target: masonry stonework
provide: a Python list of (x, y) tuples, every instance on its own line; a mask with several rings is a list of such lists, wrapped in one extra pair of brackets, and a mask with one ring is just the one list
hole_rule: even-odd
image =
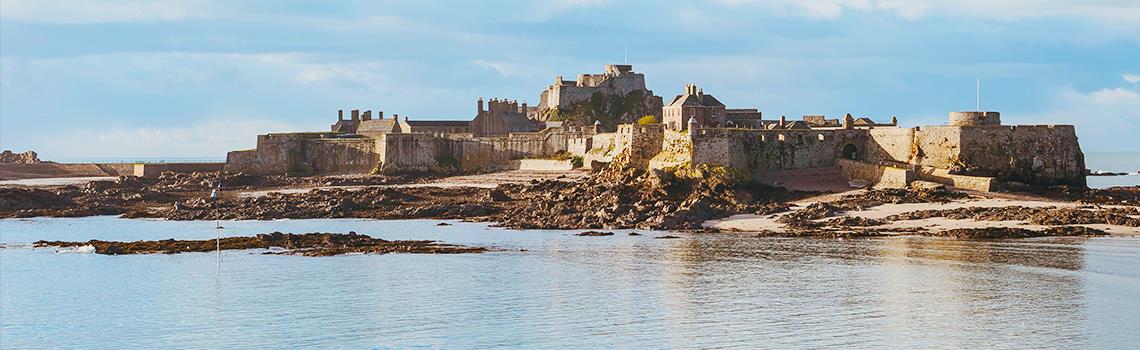
[[(806, 114), (802, 121), (762, 120), (759, 109), (730, 109), (695, 85), (689, 85), (666, 106), (645, 86), (645, 77), (627, 65), (607, 65), (603, 74), (580, 74), (575, 81), (558, 78), (542, 92), (538, 108), (509, 99), (478, 100), (475, 120), (415, 121), (365, 110), (339, 111), (331, 132), (259, 134), (256, 149), (229, 152), (224, 170), (257, 174), (319, 174), (480, 171), (504, 170), (531, 163), (561, 169), (566, 162), (544, 161), (526, 162), (521, 159), (571, 155), (579, 157), (592, 169), (620, 159), (627, 166), (650, 169), (702, 164), (726, 166), (758, 177), (764, 173), (794, 169), (838, 167), (848, 176), (870, 179), (882, 185), (903, 186), (915, 179), (939, 182), (962, 188), (990, 191), (1004, 181), (1036, 185), (1085, 185), (1085, 161), (1072, 125), (1002, 125), (998, 111), (949, 112), (946, 125), (899, 128), (893, 116), (889, 124), (847, 114), (842, 119)], [(661, 123), (642, 125), (629, 124), (646, 113), (658, 116)]]

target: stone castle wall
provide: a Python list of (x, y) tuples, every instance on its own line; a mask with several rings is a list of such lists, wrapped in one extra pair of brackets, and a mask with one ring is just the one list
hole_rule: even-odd
[(1043, 185), (1064, 184), (1085, 186), (1085, 166), (1083, 154), (1079, 146), (1074, 126), (1068, 125), (1020, 125), (1018, 126), (981, 126), (960, 128), (960, 150), (959, 159), (963, 174), (975, 176), (989, 176), (1004, 180)]
[(648, 167), (650, 160), (661, 152), (664, 138), (664, 126), (660, 124), (642, 125), (625, 124), (619, 126), (616, 138), (616, 141), (619, 146), (619, 155), (622, 150), (629, 152), (629, 165), (642, 168)]
[(569, 127), (547, 129), (541, 132), (515, 133), (503, 137), (455, 138), (440, 137), (426, 134), (389, 134), (381, 136), (377, 142), (377, 158), (382, 171), (390, 173), (399, 172), (432, 171), (461, 169), (467, 171), (506, 169), (510, 167), (512, 161), (524, 158), (548, 156), (568, 151), (569, 140), (587, 137), (593, 133), (593, 128)]
[(865, 146), (866, 132), (862, 130), (764, 130), (742, 129), (700, 129), (692, 141), (692, 164), (714, 164), (726, 166), (753, 173), (776, 170), (831, 167), (835, 165), (834, 160), (850, 145), (856, 154), (861, 154)]
[(338, 174), (367, 173), (372, 171), (376, 165), (377, 158), (374, 151), (375, 143), (372, 138), (349, 138), (345, 139), (313, 139), (305, 140), (304, 145), (305, 149), (302, 168), (307, 167), (311, 168), (313, 173), (326, 174)]
[(915, 180), (916, 175), (914, 171), (904, 167), (886, 166), (854, 160), (842, 159), (836, 159), (836, 167), (849, 179), (862, 180), (869, 184), (873, 184), (877, 187), (886, 188), (906, 188), (910, 181)]
[(965, 112), (951, 112), (949, 115), (949, 124), (953, 126), (966, 126), (989, 125), (1001, 125), (1000, 114), (1001, 113), (989, 111), (985, 112), (979, 111), (969, 111)]
[(131, 174), (119, 174), (122, 175), (130, 175), (142, 177), (154, 178), (158, 177), (164, 172), (186, 173), (201, 172), (208, 172), (221, 171), (224, 167), (224, 163), (135, 163)]
[(375, 165), (373, 138), (364, 137), (354, 138), (330, 138), (335, 133), (280, 133), (259, 135), (256, 149), (229, 152), (223, 170), (231, 172), (241, 172), (253, 174), (317, 173), (322, 174), (355, 173), (369, 172)]
[(595, 92), (613, 95), (626, 95), (634, 91), (646, 90), (644, 74), (636, 73), (624, 73), (620, 74), (582, 74), (578, 76), (579, 80), (570, 85), (568, 81), (564, 83), (558, 80), (541, 93), (539, 108), (545, 109), (562, 107), (571, 104), (589, 101)]
[(914, 154), (914, 135), (917, 128), (873, 128), (868, 131), (868, 141), (864, 158), (865, 160), (876, 163), (884, 162), (889, 163), (909, 163)]
[[(1040, 185), (1067, 184), (1083, 185), (1085, 168), (1083, 156), (1076, 138), (1074, 126), (1065, 125), (1032, 125), (1010, 126), (993, 125), (959, 126), (946, 125), (942, 126), (928, 126), (905, 129), (877, 128), (869, 130), (867, 161), (881, 163), (906, 163), (925, 167), (948, 170), (959, 175), (994, 177), (1001, 180)], [(989, 185), (980, 184), (976, 187), (984, 187)]]
[(666, 128), (664, 132), (662, 145), (660, 153), (653, 157), (649, 164), (649, 168), (660, 169), (676, 166), (692, 162), (692, 152), (693, 146), (692, 139), (687, 132)]

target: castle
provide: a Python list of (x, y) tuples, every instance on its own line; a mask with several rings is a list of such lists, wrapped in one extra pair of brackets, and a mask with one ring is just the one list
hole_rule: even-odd
[(556, 78), (555, 83), (542, 92), (538, 108), (503, 99), (477, 100), (476, 116), (470, 121), (418, 121), (396, 115), (386, 119), (381, 111), (374, 119), (370, 111), (353, 110), (348, 120), (340, 110), (330, 132), (259, 134), (256, 149), (229, 152), (225, 170), (261, 174), (328, 174), (377, 172), (490, 171), (508, 169), (527, 158), (576, 157), (582, 166), (597, 168), (624, 154), (626, 165), (650, 169), (706, 164), (726, 166), (753, 175), (808, 168), (837, 168), (849, 178), (889, 187), (902, 187), (915, 180), (939, 182), (961, 188), (989, 191), (1009, 181), (1037, 185), (1085, 185), (1084, 159), (1072, 125), (1003, 125), (997, 112), (952, 112), (946, 125), (900, 128), (893, 116), (888, 124), (849, 115), (831, 120), (821, 115), (805, 115), (799, 120), (765, 120), (758, 109), (731, 109), (692, 83), (655, 114), (661, 122), (649, 124), (621, 124), (610, 130), (597, 118), (592, 124), (543, 120), (543, 115), (599, 96), (625, 96), (631, 93), (651, 93), (646, 101), (662, 100), (644, 87), (644, 74), (634, 73), (629, 65), (607, 65), (604, 74), (581, 75), (573, 83)]

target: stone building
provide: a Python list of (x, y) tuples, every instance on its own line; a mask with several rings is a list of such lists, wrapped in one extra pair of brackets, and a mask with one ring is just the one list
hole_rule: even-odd
[(725, 109), (725, 127), (752, 128), (758, 128), (762, 127), (762, 114), (758, 109), (753, 108), (749, 109)]
[(470, 133), (470, 121), (460, 120), (411, 120), (405, 115), (402, 120), (398, 114), (389, 119), (385, 118), (383, 111), (379, 111), (377, 117), (373, 118), (370, 111), (352, 110), (350, 119), (344, 119), (344, 110), (338, 110), (338, 121), (331, 126), (331, 132), (351, 134), (360, 134), (372, 136), (384, 133), (415, 133), (438, 134), (459, 134)]
[(757, 129), (694, 126), (683, 130), (658, 125), (620, 127), (617, 133), (598, 133), (588, 141), (571, 141), (588, 147), (569, 147), (589, 163), (606, 163), (614, 160), (618, 154), (628, 153), (633, 166), (657, 169), (680, 165), (714, 164), (729, 167), (758, 176), (791, 169), (838, 167), (845, 176), (889, 187), (902, 187), (915, 180), (936, 182), (965, 189), (991, 191), (1008, 182), (1036, 185), (1085, 185), (1084, 159), (1072, 125), (1001, 125), (998, 112), (955, 112), (950, 114), (948, 125), (899, 128), (894, 117), (890, 124), (846, 115), (842, 122), (809, 115), (803, 121), (788, 121), (784, 116)]
[(526, 101), (522, 103), (521, 108), (517, 101), (498, 100), (493, 98), (487, 104), (486, 110), (483, 99), (479, 97), (477, 114), (470, 126), (471, 133), (475, 136), (503, 136), (515, 132), (528, 132), (537, 131), (544, 127), (544, 123), (528, 118)]
[(405, 123), (410, 127), (411, 133), (438, 134), (470, 134), (471, 121), (462, 120), (409, 120), (405, 119)]
[(702, 127), (718, 127), (723, 126), (726, 120), (726, 106), (710, 94), (706, 94), (694, 84), (685, 84), (684, 93), (673, 98), (663, 109), (663, 122), (669, 129), (682, 130), (686, 129), (690, 118), (695, 118), (697, 124)]
[(632, 65), (624, 65), (606, 64), (602, 74), (579, 74), (576, 80), (565, 80), (560, 76), (556, 76), (553, 84), (540, 94), (539, 110), (555, 109), (576, 103), (588, 101), (595, 92), (610, 95), (626, 95), (635, 91), (647, 91), (644, 74), (633, 72)]
[[(947, 124), (900, 129), (894, 116), (888, 124), (849, 114), (840, 119), (829, 119), (822, 115), (806, 115), (800, 120), (763, 120), (757, 109), (731, 109), (691, 83), (662, 110), (663, 124), (635, 125), (627, 121), (606, 129), (601, 121), (586, 125), (528, 119), (533, 110), (515, 101), (478, 99), (476, 117), (471, 121), (414, 121), (394, 115), (387, 119), (383, 112), (352, 110), (348, 119), (341, 110), (331, 132), (258, 135), (256, 149), (229, 152), (225, 170), (262, 174), (299, 173), (312, 174), (425, 171), (482, 171), (499, 169), (520, 158), (539, 158), (569, 152), (593, 167), (612, 161), (624, 153), (630, 166), (657, 169), (682, 165), (720, 164), (756, 176), (776, 174), (783, 170), (836, 167), (846, 176), (882, 186), (905, 186), (913, 180), (933, 181), (965, 189), (988, 191), (1010, 182), (1037, 185), (1085, 185), (1085, 161), (1072, 125), (1002, 125), (999, 112), (951, 112)], [(566, 103), (581, 103), (590, 99), (581, 93), (642, 91), (645, 78), (624, 65), (608, 65), (604, 74), (581, 75), (576, 82), (559, 81), (543, 92), (542, 108), (560, 108)]]
[(631, 65), (619, 65), (611, 64), (605, 66), (604, 72), (599, 74), (579, 74), (576, 80), (565, 80), (560, 76), (556, 76), (553, 83), (541, 92), (539, 104), (530, 114), (533, 119), (545, 121), (551, 120), (555, 121), (562, 120), (574, 122), (584, 126), (593, 125), (594, 121), (602, 120), (605, 127), (611, 130), (618, 124), (635, 122), (639, 118), (645, 115), (661, 116), (662, 99), (646, 87), (644, 74), (634, 72)]

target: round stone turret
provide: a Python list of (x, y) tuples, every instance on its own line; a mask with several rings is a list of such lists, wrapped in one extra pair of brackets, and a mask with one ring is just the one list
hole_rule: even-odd
[(688, 134), (691, 136), (697, 135), (696, 134), (698, 127), (698, 123), (695, 117), (696, 116), (691, 116), (687, 122)]
[(988, 111), (983, 112), (979, 111), (967, 111), (965, 112), (953, 112), (949, 113), (949, 124), (955, 126), (967, 126), (990, 125), (1000, 125), (1000, 112)]

